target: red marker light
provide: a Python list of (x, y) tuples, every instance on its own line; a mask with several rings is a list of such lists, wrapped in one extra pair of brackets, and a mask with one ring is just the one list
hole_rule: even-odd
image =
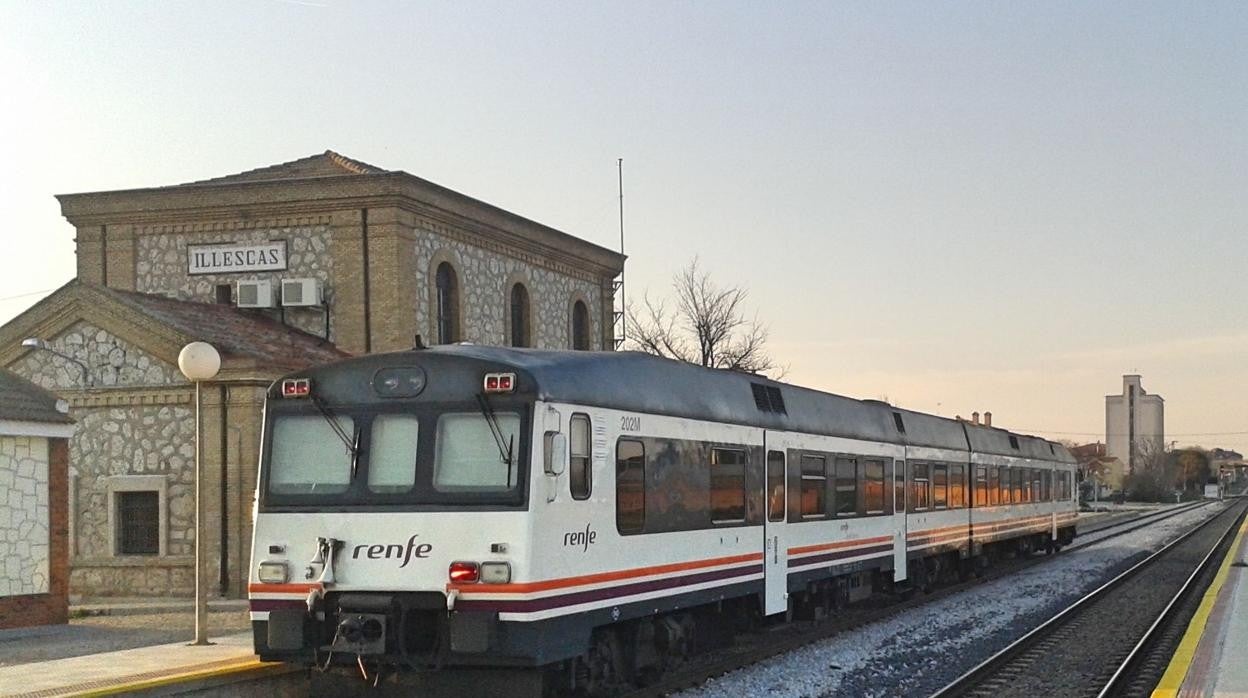
[(475, 583), (479, 581), (480, 577), (480, 572), (479, 565), (475, 562), (456, 561), (451, 563), (449, 567), (449, 578), (452, 583)]
[(486, 393), (509, 393), (514, 391), (516, 382), (516, 375), (513, 373), (487, 373), (484, 379), (484, 389)]
[(306, 378), (298, 379), (286, 379), (282, 381), (281, 388), (281, 394), (283, 398), (289, 398), (308, 397), (310, 394), (310, 379)]

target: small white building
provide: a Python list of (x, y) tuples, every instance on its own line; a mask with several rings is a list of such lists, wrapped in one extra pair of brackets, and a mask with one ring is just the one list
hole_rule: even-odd
[(67, 416), (68, 405), (50, 393), (8, 371), (0, 370), (0, 629), (67, 622), (68, 605), (67, 508), (68, 440), (74, 431), (73, 421)]
[(1164, 449), (1164, 401), (1161, 396), (1147, 393), (1142, 387), (1140, 375), (1129, 374), (1123, 376), (1123, 391), (1121, 395), (1106, 395), (1106, 443), (1109, 457), (1116, 457), (1126, 464), (1127, 474), (1133, 472), (1142, 455), (1151, 449)]

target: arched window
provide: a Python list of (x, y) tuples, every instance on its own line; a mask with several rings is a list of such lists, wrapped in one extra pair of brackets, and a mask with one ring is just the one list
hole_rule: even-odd
[(459, 296), (457, 275), (451, 264), (443, 261), (437, 268), (435, 281), (436, 289), (436, 320), (437, 340), (438, 344), (447, 344), (459, 341), (458, 313), (459, 309)]
[(529, 295), (524, 285), (519, 282), (512, 286), (510, 294), (511, 345), (517, 347), (530, 347), (530, 318)]
[(573, 304), (572, 313), (572, 348), (575, 350), (590, 350), (589, 314), (586, 304), (582, 301), (578, 300)]

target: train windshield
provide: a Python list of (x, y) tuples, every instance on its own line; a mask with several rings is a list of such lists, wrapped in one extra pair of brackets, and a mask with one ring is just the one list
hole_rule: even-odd
[(524, 432), (529, 412), (514, 405), (478, 409), (476, 405), (450, 410), (424, 409), (402, 413), (343, 408), (322, 412), (272, 413), (262, 475), (262, 506), (349, 505), (396, 505), (521, 504), (528, 442)]
[(278, 494), (332, 494), (346, 492), (351, 483), (352, 453), (344, 444), (329, 419), (335, 420), (338, 427), (348, 434), (354, 433), (353, 419), (339, 416), (324, 418), (320, 415), (292, 416), (276, 419), (273, 428), (273, 445), (270, 461), (269, 491)]
[(437, 445), (435, 451), (433, 485), (439, 492), (507, 490), (515, 486), (516, 469), (510, 461), (514, 458), (514, 445), (518, 440), (520, 425), (519, 415), (512, 413), (495, 414), (494, 425), (481, 413), (469, 414), (443, 414), (438, 419)]

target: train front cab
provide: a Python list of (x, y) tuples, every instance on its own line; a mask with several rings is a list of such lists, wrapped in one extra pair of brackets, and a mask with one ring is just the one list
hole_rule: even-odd
[[(561, 639), (559, 633), (534, 633), (534, 625), (499, 622), (510, 602), (508, 595), (472, 591), (512, 588), (530, 578), (534, 565), (532, 503), (542, 499), (546, 482), (544, 424), (535, 417), (532, 398), (513, 389), (478, 402), (482, 371), (474, 367), (472, 389), (427, 390), (430, 400), (379, 400), (354, 385), (376, 386), (379, 360), (361, 360), (298, 379), (299, 386), (274, 386), (267, 404), (249, 593), (256, 651), (262, 658), (321, 666), (422, 667), (481, 664), (527, 666), (545, 663)], [(419, 369), (431, 384), (439, 377), (433, 361)], [(451, 384), (458, 370), (444, 367)]]

